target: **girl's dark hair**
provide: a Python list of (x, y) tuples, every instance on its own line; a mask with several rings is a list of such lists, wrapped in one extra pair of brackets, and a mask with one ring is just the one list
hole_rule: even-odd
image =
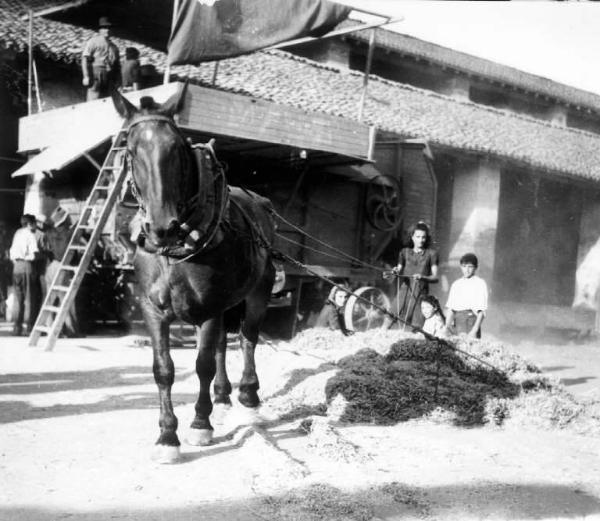
[(422, 221), (420, 221), (413, 225), (409, 231), (409, 247), (414, 247), (414, 242), (413, 244), (412, 236), (417, 230), (424, 231), (426, 235), (426, 239), (424, 244), (424, 248), (429, 248), (431, 241), (431, 235), (430, 230), (426, 223)]
[(446, 318), (442, 310), (440, 303), (436, 297), (432, 295), (426, 295), (421, 298), (421, 302), (426, 302), (430, 304), (434, 309), (434, 314), (439, 313), (443, 320), (445, 321)]

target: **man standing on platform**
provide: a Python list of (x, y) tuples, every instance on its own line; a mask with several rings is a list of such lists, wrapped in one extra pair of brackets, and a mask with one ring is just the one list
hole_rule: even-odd
[(82, 62), (83, 84), (87, 89), (86, 101), (107, 97), (120, 86), (121, 79), (120, 59), (118, 47), (110, 40), (110, 29), (112, 25), (107, 17), (100, 17), (99, 22), (99, 33), (86, 42), (82, 55)]

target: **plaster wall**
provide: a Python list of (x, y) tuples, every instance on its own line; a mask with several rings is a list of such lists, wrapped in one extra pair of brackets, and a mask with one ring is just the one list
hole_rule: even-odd
[(467, 77), (457, 76), (449, 79), (445, 82), (443, 82), (438, 86), (437, 91), (441, 93), (452, 97), (456, 99), (465, 100), (469, 100), (470, 94), (470, 81)]
[(496, 267), (494, 275), (495, 293), (500, 300), (542, 305), (571, 306), (574, 294), (578, 252), (582, 198), (585, 190), (570, 182), (528, 171), (508, 169), (502, 172), (499, 221), (496, 245)]
[(489, 280), (494, 271), (496, 232), (497, 228), (500, 190), (500, 168), (495, 164), (483, 161), (460, 165), (454, 176), (454, 181), (450, 231), (449, 268), (457, 267), (461, 256), (466, 253), (471, 252), (475, 253), (479, 260), (479, 275)]
[(594, 310), (600, 309), (600, 206), (600, 191), (586, 191), (582, 201), (582, 209), (579, 236), (575, 290), (573, 307)]

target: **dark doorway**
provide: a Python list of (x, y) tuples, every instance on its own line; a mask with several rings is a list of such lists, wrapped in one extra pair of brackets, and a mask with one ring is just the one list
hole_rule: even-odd
[(573, 298), (581, 209), (581, 191), (576, 187), (567, 183), (543, 178), (524, 171), (501, 173), (500, 207), (497, 232), (494, 283), (494, 293), (499, 300), (554, 305), (570, 306)]

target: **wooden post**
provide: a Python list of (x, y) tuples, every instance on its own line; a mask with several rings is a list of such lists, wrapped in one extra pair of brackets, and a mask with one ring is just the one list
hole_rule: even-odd
[[(178, 11), (179, 5), (179, 0), (174, 0), (173, 5), (172, 21), (171, 28), (171, 34), (174, 29)], [(164, 73), (163, 83), (168, 84), (170, 80), (170, 66), (167, 61), (166, 67)], [(168, 58), (168, 51), (167, 56)]]
[(361, 121), (363, 120), (363, 115), (369, 77), (372, 63), (373, 53), (375, 45), (375, 31), (373, 28), (370, 35), (368, 53), (367, 57), (367, 61), (363, 78), (363, 88), (359, 107), (358, 120)]
[(217, 75), (218, 75), (219, 61), (215, 61), (213, 70), (212, 83), (213, 86), (216, 85)]
[(28, 111), (28, 115), (32, 115), (32, 101), (33, 79), (33, 54), (32, 50), (33, 42), (33, 10), (29, 8), (29, 23), (28, 46), (28, 93), (27, 97)]
[(35, 61), (32, 61), (33, 67), (33, 74), (35, 87), (37, 106), (37, 113), (42, 112), (42, 103), (40, 90), (39, 85), (39, 81), (36, 64)]
[(302, 288), (303, 282), (300, 278), (298, 282), (298, 287), (295, 302), (294, 309), (294, 313), (291, 330), (291, 335), (292, 339), (295, 336), (298, 323), (298, 317), (300, 305), (300, 301), (302, 296)]

